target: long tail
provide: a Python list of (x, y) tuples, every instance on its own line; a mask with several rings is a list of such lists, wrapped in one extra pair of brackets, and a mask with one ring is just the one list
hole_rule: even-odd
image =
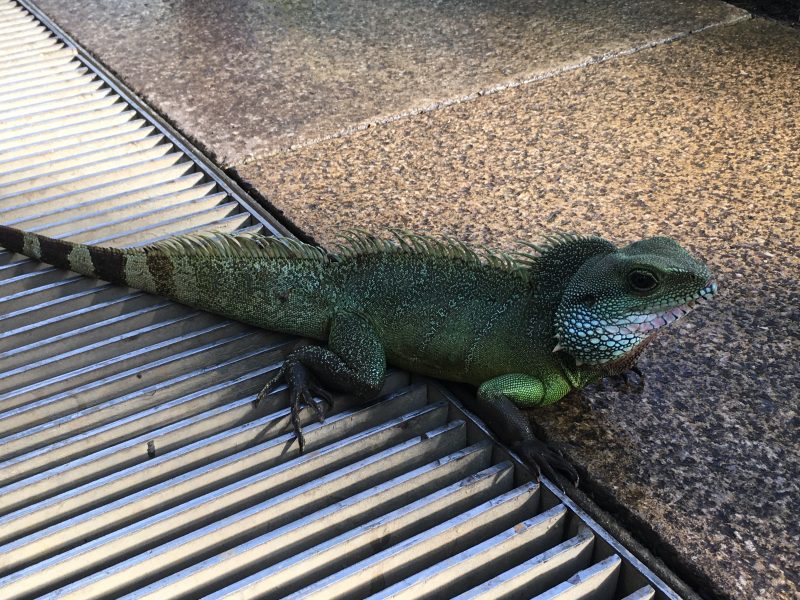
[(0, 246), (37, 260), (84, 275), (167, 297), (177, 302), (269, 329), (324, 339), (332, 311), (332, 294), (326, 283), (326, 271), (331, 259), (321, 249), (289, 239), (259, 236), (206, 233), (179, 236), (138, 248), (126, 249), (92, 246), (61, 240), (0, 225)]

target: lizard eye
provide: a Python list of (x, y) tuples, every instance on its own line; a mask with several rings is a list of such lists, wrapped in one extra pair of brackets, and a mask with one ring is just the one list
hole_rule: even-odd
[(646, 292), (651, 291), (658, 286), (659, 282), (656, 276), (650, 272), (641, 270), (634, 270), (629, 273), (627, 279), (632, 289), (639, 292)]

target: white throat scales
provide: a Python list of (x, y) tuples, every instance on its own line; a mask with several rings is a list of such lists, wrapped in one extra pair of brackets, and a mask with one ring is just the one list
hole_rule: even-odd
[(696, 294), (679, 300), (681, 304), (669, 307), (657, 307), (640, 314), (614, 315), (605, 313), (597, 307), (590, 307), (583, 305), (575, 305), (558, 316), (556, 339), (557, 343), (552, 352), (566, 351), (574, 357), (577, 364), (601, 365), (619, 360), (660, 329), (678, 320), (693, 310), (698, 305), (710, 299), (717, 291), (717, 283), (711, 282)]

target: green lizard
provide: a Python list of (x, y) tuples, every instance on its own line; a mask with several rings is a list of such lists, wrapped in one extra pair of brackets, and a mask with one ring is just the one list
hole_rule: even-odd
[(381, 239), (362, 232), (349, 232), (334, 254), (288, 238), (212, 233), (182, 236), (134, 249), (86, 246), (0, 226), (0, 244), (9, 250), (72, 271), (152, 293), (255, 326), (323, 341), (327, 345), (305, 345), (289, 354), (279, 372), (257, 397), (256, 403), (284, 380), (288, 385), (293, 426), (302, 452), (303, 442), (299, 413), (306, 406), (322, 421), (331, 388), (368, 398), (382, 388), (387, 363), (421, 374), (479, 386), (473, 410), (528, 463), (552, 476), (554, 466), (576, 477), (571, 465), (536, 439), (520, 409), (550, 404), (596, 380), (634, 368), (638, 355), (659, 329), (687, 313), (698, 303), (713, 296), (717, 289), (708, 269), (669, 237), (654, 237), (619, 248), (601, 238), (559, 234), (540, 246), (524, 242), (521, 251), (508, 253), (471, 248), (459, 242), (394, 231), (392, 239)]

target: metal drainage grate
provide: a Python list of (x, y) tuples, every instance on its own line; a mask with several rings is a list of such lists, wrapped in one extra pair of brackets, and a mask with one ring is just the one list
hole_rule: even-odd
[[(290, 431), (285, 389), (276, 391), (257, 411), (250, 406), (255, 394), (296, 341), (172, 304), (148, 295), (79, 277), (2, 251), (0, 267), (0, 597), (119, 598), (235, 597), (374, 598), (678, 598), (670, 589), (548, 483), (540, 485), (438, 385), (391, 371), (381, 398), (365, 408), (342, 396), (326, 423), (307, 425), (308, 454), (299, 456)], [(279, 231), (279, 227), (241, 197), (237, 190), (63, 36), (57, 38), (18, 2), (0, 2), (0, 222), (58, 237), (119, 246), (140, 244), (182, 232), (203, 229)]]

